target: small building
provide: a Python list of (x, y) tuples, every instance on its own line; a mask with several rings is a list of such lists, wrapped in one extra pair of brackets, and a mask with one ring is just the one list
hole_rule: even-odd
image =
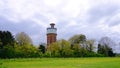
[(50, 24), (51, 27), (48, 27), (47, 30), (47, 47), (52, 43), (56, 42), (57, 30), (57, 28), (53, 27), (56, 25), (53, 23)]

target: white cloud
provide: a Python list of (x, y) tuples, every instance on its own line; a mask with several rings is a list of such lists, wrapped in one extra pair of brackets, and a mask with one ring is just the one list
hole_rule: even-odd
[[(120, 24), (120, 19), (119, 21), (120, 17), (120, 11), (118, 9), (117, 13), (110, 17), (109, 22), (108, 20), (109, 26), (115, 26)], [(118, 11), (119, 11), (119, 12), (118, 13)]]
[[(52, 22), (57, 24), (56, 26), (58, 29), (58, 40), (59, 38), (63, 38), (67, 39), (71, 36), (75, 34), (79, 34), (81, 33), (86, 34), (88, 38), (94, 38), (98, 40), (102, 37), (104, 36), (108, 36), (113, 38), (112, 39), (116, 40), (116, 39), (120, 41), (120, 39), (117, 37), (120, 36), (120, 31), (119, 33), (120, 26), (119, 21), (120, 23), (119, 17), (120, 19), (120, 0), (0, 0), (0, 17), (2, 17), (11, 22), (7, 22), (9, 23), (13, 23), (15, 24), (22, 23), (23, 25), (28, 26), (27, 24), (25, 25), (24, 21), (28, 20), (28, 22), (30, 22), (34, 23), (36, 25), (32, 26), (34, 25), (30, 23), (29, 26), (30, 26), (29, 28), (33, 29), (31, 32), (35, 30), (36, 30), (34, 35), (31, 35), (32, 39), (33, 37), (34, 42), (38, 44), (40, 42), (39, 40), (45, 39), (45, 31), (48, 26), (49, 28), (49, 23), (51, 23)], [(41, 27), (39, 31), (39, 28), (35, 29), (35, 27)], [(42, 32), (38, 34), (37, 31), (39, 32), (41, 31)], [(43, 36), (38, 36), (41, 34)], [(22, 30), (24, 30), (25, 29), (20, 29)], [(8, 27), (11, 28), (13, 27)], [(27, 28), (29, 27), (25, 27)], [(21, 28), (17, 28), (19, 29)], [(28, 31), (27, 29), (26, 31)]]
[(50, 7), (55, 7), (55, 8), (63, 2), (61, 1), (65, 1), (63, 0), (43, 0), (45, 4), (46, 5)]

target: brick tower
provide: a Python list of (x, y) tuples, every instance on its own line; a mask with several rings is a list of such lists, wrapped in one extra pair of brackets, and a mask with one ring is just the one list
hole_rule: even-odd
[(57, 30), (57, 28), (53, 27), (56, 25), (53, 23), (49, 24), (52, 26), (50, 27), (48, 27), (47, 30), (47, 48), (51, 43), (56, 42)]

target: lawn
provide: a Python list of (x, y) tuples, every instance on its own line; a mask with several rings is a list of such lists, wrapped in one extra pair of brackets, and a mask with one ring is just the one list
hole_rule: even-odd
[(120, 68), (120, 58), (28, 58), (30, 59), (26, 58), (28, 59), (0, 59), (0, 68)]

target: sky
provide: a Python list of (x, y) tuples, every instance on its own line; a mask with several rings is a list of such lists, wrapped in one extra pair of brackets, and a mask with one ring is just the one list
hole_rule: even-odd
[(11, 32), (12, 32), (13, 35), (16, 35), (17, 33), (24, 32), (28, 34), (32, 39), (34, 44), (37, 45), (46, 42), (46, 28), (50, 26), (49, 24), (51, 23), (55, 23), (56, 24), (55, 27), (57, 27), (58, 31), (57, 32), (57, 39), (65, 39), (67, 40), (72, 36), (76, 34), (84, 34), (86, 35), (88, 39), (94, 39), (98, 41), (101, 38), (106, 36), (111, 38), (117, 45), (118, 46), (115, 46), (117, 50), (120, 50), (120, 8), (120, 0), (0, 0), (0, 30), (7, 30)]

